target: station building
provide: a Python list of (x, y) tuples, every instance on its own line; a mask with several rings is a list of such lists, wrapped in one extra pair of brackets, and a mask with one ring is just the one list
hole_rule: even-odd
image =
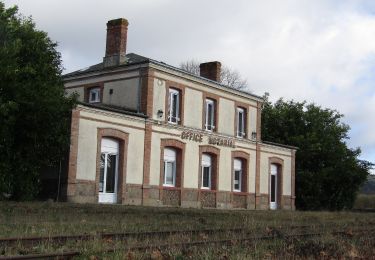
[(64, 75), (63, 79), (67, 94), (76, 93), (80, 102), (72, 112), (71, 131), (71, 141), (66, 192), (68, 201), (86, 203), (113, 203), (135, 205), (192, 207), (197, 208), (288, 209), (293, 210), (295, 206), (295, 148), (271, 143), (261, 140), (261, 112), (263, 99), (259, 96), (227, 87), (219, 83), (221, 66), (220, 62), (209, 62), (200, 64), (200, 75), (195, 75), (161, 62), (132, 53), (126, 53), (128, 22), (125, 18), (108, 21), (105, 57), (102, 62), (87, 68)]

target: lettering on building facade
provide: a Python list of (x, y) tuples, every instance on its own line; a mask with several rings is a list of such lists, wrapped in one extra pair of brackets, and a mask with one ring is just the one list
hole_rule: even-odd
[(219, 146), (223, 146), (235, 148), (234, 140), (224, 138), (214, 137), (209, 137), (209, 139), (208, 143), (211, 144)]
[[(214, 145), (219, 146), (223, 146), (228, 147), (235, 148), (235, 145), (234, 140), (229, 139), (225, 138), (209, 136), (208, 139), (208, 143)], [(192, 131), (183, 131), (181, 134), (181, 139), (189, 140), (201, 143), (203, 142), (203, 134), (194, 132)]]
[(185, 139), (190, 140), (197, 142), (200, 142), (200, 144), (203, 140), (203, 135), (199, 133), (195, 133), (191, 131), (183, 131), (181, 134), (181, 139)]

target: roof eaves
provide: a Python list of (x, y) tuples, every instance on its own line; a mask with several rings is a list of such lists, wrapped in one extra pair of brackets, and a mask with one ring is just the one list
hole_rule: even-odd
[(298, 150), (299, 148), (295, 146), (282, 144), (268, 141), (263, 141), (262, 139), (262, 143), (275, 146), (282, 147), (295, 150)]
[(84, 102), (82, 102), (78, 101), (77, 103), (81, 105), (97, 109), (99, 109), (114, 112), (132, 116), (134, 116), (146, 119), (148, 118), (148, 116), (142, 113), (140, 113), (125, 109), (125, 108), (111, 106), (100, 104), (95, 104)]

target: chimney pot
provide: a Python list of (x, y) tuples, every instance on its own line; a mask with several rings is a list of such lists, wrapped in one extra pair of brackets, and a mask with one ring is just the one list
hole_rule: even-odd
[(123, 18), (115, 19), (107, 22), (107, 29), (106, 48), (106, 52), (103, 61), (105, 67), (114, 66), (119, 65), (125, 62), (127, 39), (128, 21)]
[(221, 67), (221, 63), (217, 61), (214, 61), (212, 62), (201, 63), (200, 66), (200, 76), (218, 82), (220, 82)]

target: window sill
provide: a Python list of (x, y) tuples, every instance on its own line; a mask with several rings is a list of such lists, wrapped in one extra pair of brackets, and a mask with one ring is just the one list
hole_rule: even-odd
[(163, 184), (163, 187), (175, 188), (175, 185), (169, 184)]
[(163, 189), (166, 190), (181, 190), (181, 188), (180, 187), (170, 186), (163, 186)]
[(201, 190), (200, 188), (201, 192), (216, 193), (217, 191), (218, 190), (214, 190), (206, 188), (201, 188)]
[(233, 190), (232, 192), (236, 195), (246, 196), (250, 193), (239, 191)]
[(167, 123), (174, 125), (180, 125), (180, 123), (179, 122), (175, 122), (167, 121)]

